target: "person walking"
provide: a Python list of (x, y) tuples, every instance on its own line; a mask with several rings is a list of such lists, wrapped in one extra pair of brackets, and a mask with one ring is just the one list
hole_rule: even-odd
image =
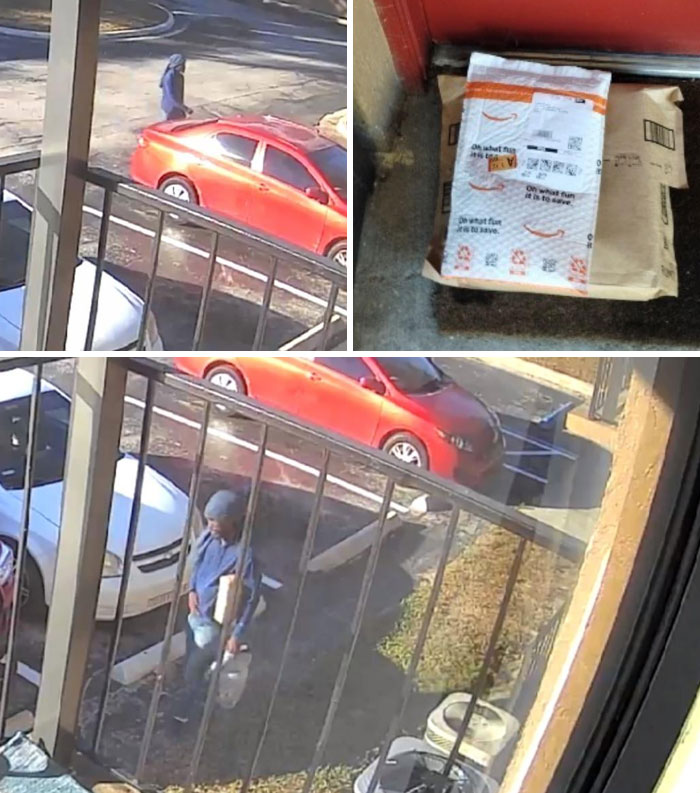
[(186, 58), (180, 54), (173, 54), (169, 59), (168, 63), (159, 83), (162, 92), (161, 107), (167, 120), (173, 120), (182, 119), (191, 114), (193, 110), (184, 104), (184, 76), (186, 64)]
[[(179, 708), (174, 717), (181, 723), (188, 722), (195, 707), (203, 701), (202, 690), (207, 671), (217, 659), (222, 626), (213, 619), (221, 577), (237, 573), (242, 550), (241, 537), (246, 508), (246, 500), (243, 494), (228, 490), (220, 490), (211, 497), (205, 506), (204, 515), (207, 525), (196, 546), (194, 563), (189, 583), (186, 642), (185, 684)], [(226, 652), (233, 656), (246, 649), (242, 640), (256, 609), (260, 596), (262, 576), (252, 551), (249, 547), (241, 571), (244, 590), (243, 607), (234, 621), (232, 631), (226, 643)]]

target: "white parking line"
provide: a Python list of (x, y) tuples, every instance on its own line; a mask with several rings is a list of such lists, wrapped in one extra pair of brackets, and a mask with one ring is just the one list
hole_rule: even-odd
[[(314, 304), (325, 308), (328, 302), (321, 298), (277, 279), (275, 283), (275, 287)], [(269, 279), (265, 274), (217, 255), (217, 263), (242, 273), (256, 280), (266, 283)], [(209, 252), (167, 235), (162, 235), (162, 241), (184, 251), (206, 259), (209, 259)], [(110, 214), (110, 222), (140, 233), (151, 238), (155, 237), (155, 232), (140, 225)], [(103, 213), (97, 209), (84, 204), (83, 209), (85, 213), (101, 218)], [(337, 306), (337, 313), (347, 317), (347, 310)]]
[[(328, 473), (327, 481), (375, 503), (381, 503), (383, 497)], [(276, 452), (266, 450), (266, 456), (308, 474), (318, 477), (320, 473), (319, 469)], [(224, 431), (209, 427), (208, 434), (212, 436), (249, 450), (255, 452), (259, 449), (259, 445), (244, 440)], [(201, 423), (186, 418), (163, 408), (153, 407), (154, 413), (195, 429), (201, 429)], [(124, 401), (142, 409), (146, 406), (143, 401), (127, 395)], [(408, 512), (408, 507), (392, 502), (391, 506), (395, 510), (404, 514)]]
[[(287, 342), (278, 349), (281, 351), (287, 351), (292, 349), (315, 334), (323, 328), (323, 323), (320, 323)], [(334, 314), (331, 319), (330, 324), (336, 321), (340, 318), (338, 315)]]
[(250, 29), (250, 32), (262, 35), (275, 36), (283, 38), (291, 39), (295, 41), (299, 41), (324, 44), (335, 46), (347, 47), (346, 41), (334, 39), (326, 39), (302, 36), (290, 35), (266, 30)]

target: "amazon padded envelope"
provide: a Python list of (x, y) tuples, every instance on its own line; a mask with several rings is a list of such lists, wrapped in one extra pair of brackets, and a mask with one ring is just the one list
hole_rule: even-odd
[[(687, 188), (684, 155), (682, 114), (676, 103), (682, 100), (680, 89), (672, 86), (650, 86), (635, 84), (613, 84), (608, 95), (601, 184), (594, 244), (586, 284), (570, 290), (521, 278), (516, 282), (500, 282), (471, 273), (447, 277), (442, 272), (443, 253), (449, 217), (458, 135), (464, 103), (465, 81), (463, 77), (443, 75), (438, 78), (442, 104), (440, 182), (433, 237), (423, 271), (424, 276), (447, 286), (504, 291), (519, 291), (611, 299), (642, 300), (678, 295), (677, 272), (673, 243), (673, 221), (668, 187)], [(532, 230), (551, 235), (551, 229), (536, 229)]]

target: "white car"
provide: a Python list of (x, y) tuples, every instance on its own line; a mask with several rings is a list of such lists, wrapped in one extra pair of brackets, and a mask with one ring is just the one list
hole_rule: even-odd
[[(62, 500), (64, 460), (69, 426), (70, 402), (67, 396), (46, 381), (42, 381), (40, 411), (27, 550), (28, 556), (24, 589), (28, 588), (30, 602), (49, 605), (54, 583)], [(132, 616), (152, 610), (170, 601), (174, 583), (179, 549), (186, 522), (188, 496), (169, 480), (150, 466), (146, 466), (133, 560), (126, 596), (124, 616)], [(0, 373), (0, 540), (16, 541), (20, 530), (29, 412), (34, 376), (21, 368)], [(136, 480), (138, 460), (130, 454), (123, 454), (117, 462), (107, 544), (96, 616), (99, 621), (113, 619), (123, 570), (122, 554), (125, 548)], [(196, 512), (195, 536), (202, 531), (202, 517)], [(192, 557), (190, 553), (183, 583), (187, 584)]]
[[(402, 736), (394, 740), (390, 747), (385, 765), (380, 774), (375, 793), (416, 793), (424, 791), (441, 791), (441, 793), (497, 793), (498, 783), (475, 768), (460, 762), (454, 762), (446, 779), (443, 773), (447, 759), (445, 755), (436, 752), (422, 740), (409, 736)], [(378, 758), (370, 764), (354, 781), (354, 793), (368, 793), (378, 762)]]
[[(32, 208), (11, 191), (3, 190), (2, 225), (0, 240), (0, 350), (15, 350), (19, 348), (25, 292), (26, 271)], [(92, 349), (98, 351), (125, 350), (134, 349), (137, 343), (144, 302), (125, 285), (108, 273), (103, 271), (99, 293), (98, 308)], [(76, 266), (71, 305), (67, 330), (66, 352), (78, 352), (84, 350), (96, 272), (96, 266), (91, 262), (82, 258)], [(163, 346), (154, 317), (149, 311), (144, 344), (147, 350), (162, 350)]]

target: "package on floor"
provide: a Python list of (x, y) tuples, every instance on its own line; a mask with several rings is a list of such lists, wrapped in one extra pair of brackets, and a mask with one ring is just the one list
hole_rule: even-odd
[[(505, 89), (510, 107), (527, 106), (519, 111), (520, 132), (494, 133), (483, 127), (508, 127), (508, 115), (481, 101), (484, 93), (497, 94), (493, 86), (484, 87), (480, 72), (470, 69), (466, 92), (464, 77), (440, 76), (439, 84), (443, 107), (440, 170), (440, 184), (433, 239), (422, 274), (445, 285), (469, 288), (537, 292), (585, 297), (642, 300), (678, 293), (669, 187), (687, 187), (683, 149), (682, 114), (676, 103), (683, 98), (678, 87), (615, 84), (610, 88), (605, 115), (595, 110), (592, 97), (581, 104), (593, 118), (592, 128), (581, 114), (575, 125), (570, 123), (577, 112), (546, 94), (537, 110), (535, 96), (539, 94), (524, 76), (525, 87)], [(594, 150), (605, 122), (604, 152), (584, 168), (579, 155)], [(561, 165), (553, 174), (554, 159), (572, 165), (570, 183), (562, 182)], [(513, 93), (526, 89), (533, 101), (512, 100)], [(476, 129), (468, 137), (459, 129), (471, 120)], [(540, 164), (528, 170), (529, 151)], [(597, 183), (602, 158), (602, 182), (598, 198)], [(600, 73), (578, 70), (604, 82)], [(568, 161), (563, 151), (571, 146), (575, 153)], [(595, 85), (580, 93), (595, 95)], [(449, 218), (452, 233), (445, 246)], [(540, 172), (542, 159), (550, 161)], [(459, 191), (457, 181), (469, 188)]]

